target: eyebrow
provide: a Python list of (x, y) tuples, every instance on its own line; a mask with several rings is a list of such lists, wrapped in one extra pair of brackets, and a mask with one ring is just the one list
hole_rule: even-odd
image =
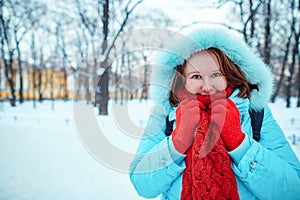
[(193, 71), (191, 72), (190, 72), (186, 75), (189, 75), (195, 73), (199, 73), (200, 75), (200, 72), (198, 71)]
[[(201, 74), (201, 72), (199, 71), (191, 71), (193, 72), (190, 72), (186, 75), (194, 74), (192, 73), (197, 73)], [(217, 72), (221, 72), (221, 70), (216, 70), (212, 71), (212, 73)]]

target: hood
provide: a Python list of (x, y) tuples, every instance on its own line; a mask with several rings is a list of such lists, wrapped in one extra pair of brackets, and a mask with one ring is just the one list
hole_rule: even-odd
[(217, 48), (223, 51), (234, 63), (240, 67), (250, 84), (256, 84), (259, 90), (252, 90), (250, 98), (250, 107), (255, 110), (260, 110), (267, 104), (272, 94), (273, 82), (272, 75), (268, 67), (264, 63), (260, 57), (254, 54), (241, 38), (237, 37), (223, 29), (217, 28), (210, 28), (208, 29), (199, 29), (186, 35), (177, 35), (170, 45), (161, 49), (156, 55), (154, 59), (154, 64), (151, 69), (151, 85), (150, 90), (151, 98), (156, 105), (162, 106), (166, 113), (169, 113), (171, 106), (169, 103), (169, 94), (171, 86), (176, 70), (176, 66), (183, 64), (185, 60), (198, 51), (213, 47)]

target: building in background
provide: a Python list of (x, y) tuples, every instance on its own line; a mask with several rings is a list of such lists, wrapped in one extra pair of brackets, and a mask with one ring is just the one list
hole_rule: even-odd
[[(23, 96), (24, 100), (43, 99), (73, 99), (74, 81), (73, 71), (64, 70), (53, 67), (47, 67), (41, 68), (30, 65), (26, 62), (22, 62), (23, 91)], [(11, 90), (5, 74), (5, 67), (2, 59), (0, 57), (0, 97), (4, 99), (10, 98), (11, 94)], [(19, 67), (15, 61), (12, 67), (13, 68), (13, 72), (12, 76), (13, 80), (13, 84), (16, 94), (17, 100), (20, 95), (20, 82)]]

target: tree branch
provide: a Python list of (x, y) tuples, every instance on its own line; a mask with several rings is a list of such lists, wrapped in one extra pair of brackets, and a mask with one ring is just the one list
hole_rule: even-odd
[(222, 26), (228, 29), (233, 30), (239, 33), (243, 33), (242, 31), (229, 25), (225, 23), (219, 22), (201, 21), (196, 21), (194, 22), (193, 22), (187, 25), (181, 26), (178, 28), (182, 29), (190, 27), (197, 24), (213, 24)]
[(100, 61), (102, 61), (107, 60), (109, 55), (111, 51), (114, 46), (114, 45), (120, 34), (123, 30), (125, 26), (130, 15), (139, 4), (143, 2), (143, 0), (140, 0), (134, 4), (132, 8), (129, 9), (129, 5), (131, 2), (131, 0), (127, 3), (127, 4), (125, 9), (126, 13), (125, 17), (120, 27), (111, 44), (106, 50), (104, 53), (103, 58), (104, 59)]

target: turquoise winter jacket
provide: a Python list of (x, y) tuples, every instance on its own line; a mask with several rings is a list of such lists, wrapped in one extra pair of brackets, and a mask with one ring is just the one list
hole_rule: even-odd
[[(237, 90), (230, 97), (235, 103), (240, 112), (242, 130), (246, 135), (245, 139), (239, 147), (229, 153), (232, 162), (232, 166), (238, 186), (238, 192), (241, 199), (300, 199), (300, 163), (290, 146), (281, 129), (273, 117), (267, 103), (272, 91), (272, 77), (268, 69), (259, 58), (252, 53), (244, 43), (223, 30), (215, 29), (201, 29), (192, 33), (171, 47), (166, 51), (161, 53), (156, 60), (157, 66), (153, 67), (151, 77), (152, 81), (151, 96), (156, 105), (149, 119), (135, 157), (130, 166), (130, 179), (139, 195), (146, 198), (153, 198), (161, 195), (161, 199), (168, 199), (172, 200), (179, 199), (182, 188), (182, 174), (185, 168), (185, 156), (176, 151), (170, 137), (166, 137), (165, 133), (166, 125), (166, 116), (168, 115), (170, 120), (175, 119), (175, 114), (176, 108), (171, 107), (168, 102), (168, 97), (171, 83), (176, 70), (176, 66), (183, 63), (184, 60), (197, 51), (211, 47), (215, 47), (220, 49), (234, 62), (241, 68), (249, 83), (258, 85), (259, 90), (252, 91), (250, 99), (243, 99), (236, 96)], [(261, 132), (261, 138), (259, 142), (253, 140), (249, 113), (248, 112), (249, 108), (257, 110), (264, 109), (264, 117)]]

